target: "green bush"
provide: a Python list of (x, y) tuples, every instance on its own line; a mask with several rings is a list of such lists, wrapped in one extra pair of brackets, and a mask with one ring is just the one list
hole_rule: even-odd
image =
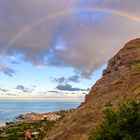
[(140, 69), (140, 63), (136, 63), (132, 64), (132, 67), (138, 69)]
[(104, 119), (95, 132), (94, 131), (90, 134), (89, 139), (90, 140), (140, 140), (140, 102), (139, 100), (135, 100), (130, 103), (127, 102), (127, 103), (120, 104), (118, 108), (116, 109), (108, 109), (105, 114), (105, 118)]

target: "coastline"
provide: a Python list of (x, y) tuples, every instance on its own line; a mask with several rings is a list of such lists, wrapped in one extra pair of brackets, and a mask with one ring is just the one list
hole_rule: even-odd
[(50, 112), (44, 113), (37, 113), (33, 112), (25, 114), (19, 115), (19, 116), (15, 122), (30, 122), (43, 120), (56, 121), (63, 117), (64, 117), (68, 114), (74, 111), (76, 109), (66, 109), (68, 110), (63, 110)]
[(13, 101), (9, 101), (5, 100), (7, 101), (0, 101), (0, 122), (9, 122), (16, 121), (21, 114), (25, 114), (33, 112), (43, 114), (43, 113), (52, 112), (63, 110), (74, 109), (78, 107), (81, 103), (81, 101), (63, 101), (39, 101), (41, 100), (35, 101)]
[(52, 129), (56, 122), (60, 121), (63, 118), (69, 114), (75, 111), (75, 109), (71, 109), (67, 110), (62, 110), (54, 112), (45, 113), (41, 114), (32, 112), (33, 113), (23, 114), (18, 116), (17, 119), (17, 120), (9, 122), (0, 122), (0, 138), (3, 138), (8, 139), (13, 137), (14, 138), (28, 139), (32, 138), (33, 140), (36, 139), (43, 139), (48, 131), (51, 129)]
[[(49, 130), (50, 132), (50, 129), (54, 128), (55, 124), (57, 123), (66, 116), (73, 112), (77, 108), (81, 105), (81, 102), (59, 102), (61, 101), (55, 102), (45, 102), (35, 101), (31, 102), (23, 101), (25, 102), (17, 101), (18, 102), (13, 101), (9, 102), (8, 101), (4, 101), (0, 103), (3, 108), (10, 108), (11, 113), (6, 115), (6, 117), (3, 113), (3, 119), (1, 119), (0, 124), (0, 139), (12, 139), (10, 138), (19, 139), (28, 139), (32, 138), (32, 140), (34, 140), (37, 138), (38, 140), (42, 140), (46, 135)], [(22, 110), (20, 113), (19, 108), (22, 107), (24, 106), (23, 111)], [(17, 113), (11, 111), (13, 110), (16, 110), (17, 109)], [(18, 110), (16, 107), (15, 109), (15, 105), (18, 106)], [(9, 118), (7, 119), (4, 118)]]
[(68, 114), (74, 111), (76, 109), (69, 109), (65, 110), (55, 111), (44, 113), (39, 113), (33, 112), (29, 113), (21, 114), (18, 116), (17, 116), (15, 120), (10, 121), (6, 122), (8, 121), (0, 121), (0, 127), (4, 127), (9, 124), (13, 123), (17, 123), (21, 122), (25, 123), (37, 121), (46, 119), (50, 121), (56, 121), (63, 117), (64, 117)]

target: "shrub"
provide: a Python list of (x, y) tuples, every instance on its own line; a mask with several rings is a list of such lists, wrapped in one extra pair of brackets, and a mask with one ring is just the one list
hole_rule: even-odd
[(132, 67), (138, 69), (140, 69), (140, 63), (136, 63), (132, 64)]
[(105, 114), (105, 118), (104, 119), (98, 127), (96, 131), (91, 133), (89, 137), (89, 140), (140, 140), (140, 102), (139, 100), (135, 100), (135, 101), (120, 104), (118, 108), (116, 109), (108, 109)]

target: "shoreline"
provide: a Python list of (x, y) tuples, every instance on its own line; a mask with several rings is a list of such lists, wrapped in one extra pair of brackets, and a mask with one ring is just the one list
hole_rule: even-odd
[(69, 109), (65, 110), (55, 111), (44, 113), (40, 113), (32, 112), (24, 114), (21, 114), (15, 117), (17, 118), (15, 120), (7, 121), (0, 121), (0, 128), (6, 127), (7, 126), (12, 123), (27, 123), (34, 122), (47, 119), (47, 120), (52, 121), (56, 121), (70, 113), (74, 111), (76, 109)]
[[(9, 100), (11, 101), (5, 100), (5, 101), (0, 99), (0, 122), (4, 123), (8, 122), (14, 122), (18, 120), (20, 115), (22, 115), (33, 112), (42, 114), (45, 113), (58, 111), (63, 110), (76, 109), (81, 103), (81, 101), (67, 101), (69, 102), (65, 101), (64, 102), (62, 101), (45, 101), (46, 102), (38, 100), (37, 101), (31, 100), (27, 101), (27, 100), (22, 101), (16, 100)], [(15, 111), (16, 110), (18, 111)]]
[(47, 132), (51, 129), (52, 129), (56, 122), (60, 121), (62, 119), (69, 114), (75, 111), (75, 109), (70, 109), (68, 110), (62, 110), (54, 112), (45, 113), (41, 114), (32, 112), (33, 113), (23, 114), (18, 116), (16, 121), (6, 122), (0, 122), (1, 127), (0, 128), (0, 138), (6, 138), (8, 139), (12, 137), (16, 139), (20, 138), (23, 139), (28, 139), (32, 138), (34, 140), (40, 138), (38, 139), (43, 139), (46, 135)]

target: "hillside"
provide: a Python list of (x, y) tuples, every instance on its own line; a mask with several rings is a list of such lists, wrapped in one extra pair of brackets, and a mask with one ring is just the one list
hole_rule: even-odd
[(136, 39), (127, 43), (114, 57), (109, 60), (107, 68), (103, 73), (102, 78), (96, 82), (96, 83), (92, 88), (90, 92), (85, 98), (85, 103), (83, 104), (77, 109), (73, 112), (57, 123), (55, 124), (54, 128), (50, 130), (45, 139), (46, 140), (86, 140), (88, 139), (88, 135), (91, 131), (92, 129), (96, 128), (97, 124), (102, 120), (104, 113), (105, 108), (109, 106), (115, 106), (118, 102), (124, 98), (130, 98), (134, 96), (140, 92), (140, 39)]

